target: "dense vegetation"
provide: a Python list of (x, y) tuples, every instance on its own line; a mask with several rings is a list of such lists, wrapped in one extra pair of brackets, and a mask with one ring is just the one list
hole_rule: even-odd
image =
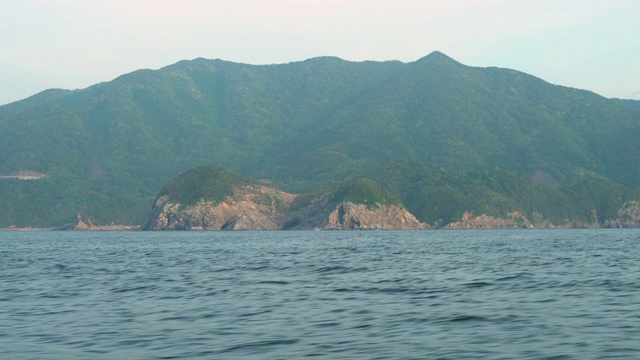
[[(569, 188), (556, 189), (536, 183), (531, 179), (511, 171), (501, 170), (460, 172), (432, 167), (406, 160), (392, 160), (371, 171), (370, 175), (377, 180), (356, 178), (321, 191), (299, 194), (292, 204), (281, 211), (294, 212), (323, 201), (331, 208), (343, 202), (366, 205), (370, 210), (381, 205), (398, 205), (405, 207), (421, 221), (431, 226), (440, 227), (461, 219), (465, 212), (488, 215), (497, 218), (509, 218), (513, 213), (537, 226), (564, 226), (574, 224), (578, 226), (607, 226), (607, 220), (620, 218), (618, 211), (630, 200), (640, 200), (640, 187), (628, 188), (600, 178), (589, 178)], [(249, 185), (261, 185), (257, 181), (240, 174), (212, 165), (198, 167), (181, 174), (163, 187), (159, 196), (168, 196), (172, 202), (190, 206), (203, 199), (217, 204), (229, 197), (233, 198)]]
[(628, 201), (640, 200), (640, 187), (626, 187), (601, 178), (588, 178), (568, 187), (556, 189), (536, 183), (529, 178), (508, 170), (501, 170), (458, 172), (429, 166), (405, 160), (398, 160), (389, 162), (371, 172), (371, 177), (401, 198), (408, 208), (420, 221), (437, 225), (444, 225), (460, 219), (464, 213), (468, 211), (478, 214), (485, 214), (496, 217), (507, 217), (509, 213), (517, 211), (535, 224), (546, 222), (561, 225), (577, 222), (587, 224), (598, 223), (603, 226), (607, 220), (618, 217), (617, 211)]
[[(353, 62), (327, 57), (280, 65), (256, 66), (204, 59), (180, 62), (159, 70), (140, 70), (79, 91), (49, 90), (22, 101), (0, 107), (0, 175), (27, 168), (50, 175), (39, 181), (0, 180), (0, 226), (53, 226), (73, 221), (78, 211), (98, 223), (142, 223), (159, 189), (170, 179), (202, 163), (213, 163), (296, 192), (332, 188), (346, 180), (367, 176), (400, 197), (403, 203), (422, 220), (447, 222), (460, 216), (460, 209), (499, 213), (516, 207), (531, 214), (544, 210), (545, 216), (561, 219), (579, 216), (569, 205), (576, 201), (599, 206), (604, 213), (615, 207), (586, 189), (631, 197), (640, 182), (640, 113), (636, 101), (610, 100), (586, 91), (555, 86), (527, 74), (505, 69), (467, 67), (437, 52), (411, 63), (391, 62)], [(528, 180), (540, 170), (562, 186), (553, 190)]]
[(161, 190), (159, 196), (168, 196), (172, 202), (178, 203), (184, 206), (188, 206), (193, 205), (201, 200), (208, 201), (216, 204), (222, 202), (228, 197), (234, 198), (239, 188), (243, 186), (257, 184), (257, 181), (245, 176), (219, 167), (214, 165), (203, 165), (190, 170), (180, 175), (166, 184)]
[(380, 185), (369, 179), (359, 178), (347, 182), (341, 185), (333, 192), (330, 203), (334, 204), (338, 204), (342, 202), (350, 202), (356, 204), (363, 204), (370, 208), (375, 208), (381, 205), (402, 205), (401, 200), (396, 196), (380, 186)]

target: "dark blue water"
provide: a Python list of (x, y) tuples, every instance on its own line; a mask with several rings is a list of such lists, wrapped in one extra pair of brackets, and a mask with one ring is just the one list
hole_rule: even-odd
[(150, 232), (0, 232), (0, 359), (291, 359), (308, 357), (342, 359), (640, 359), (640, 230), (512, 230), (506, 231), (296, 232)]

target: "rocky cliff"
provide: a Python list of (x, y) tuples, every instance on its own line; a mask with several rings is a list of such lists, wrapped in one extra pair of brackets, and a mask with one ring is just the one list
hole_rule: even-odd
[[(403, 207), (398, 205), (374, 205), (356, 204), (347, 201), (332, 205), (323, 195), (302, 208), (292, 209), (290, 206), (296, 195), (263, 188), (269, 194), (270, 202), (258, 201), (256, 195), (239, 200), (229, 198), (218, 204), (202, 201), (192, 206), (185, 207), (164, 196), (157, 200), (144, 230), (295, 230), (316, 229), (325, 230), (418, 229), (431, 229), (430, 225), (421, 223)], [(543, 219), (531, 220), (518, 212), (509, 213), (507, 217), (495, 217), (484, 214), (477, 215), (466, 211), (461, 220), (445, 224), (440, 229), (505, 229), (530, 228), (640, 228), (640, 201), (627, 202), (618, 212), (619, 217), (599, 223), (595, 219), (591, 222), (568, 221), (563, 223), (553, 223)]]
[(426, 229), (426, 225), (419, 222), (415, 216), (399, 205), (377, 203), (368, 205), (364, 204), (356, 204), (350, 201), (343, 201), (336, 203), (331, 201), (332, 192), (316, 198), (308, 205), (299, 209), (290, 211), (287, 222), (282, 229), (325, 229), (329, 230), (374, 229)]
[(263, 186), (256, 187), (245, 187), (243, 195), (236, 199), (229, 197), (219, 203), (202, 200), (191, 206), (185, 206), (172, 200), (169, 196), (161, 196), (155, 203), (148, 221), (143, 228), (147, 230), (278, 230), (282, 228), (287, 219), (285, 210), (296, 196)]
[(583, 221), (567, 220), (563, 222), (552, 222), (543, 218), (538, 214), (534, 214), (534, 220), (529, 219), (522, 214), (516, 211), (510, 213), (505, 217), (493, 217), (485, 214), (475, 215), (471, 212), (464, 212), (461, 220), (446, 224), (441, 228), (450, 229), (498, 229), (521, 228), (640, 228), (640, 201), (627, 201), (617, 212), (617, 217), (608, 219), (598, 219), (596, 208), (592, 210), (592, 221)]
[(330, 200), (330, 194), (321, 195), (305, 206), (292, 209), (290, 205), (297, 195), (290, 194), (266, 187), (244, 188), (245, 195), (238, 199), (229, 197), (219, 203), (208, 201), (199, 201), (195, 205), (185, 206), (172, 200), (166, 195), (158, 198), (147, 222), (143, 229), (148, 230), (250, 230), (319, 229), (336, 230), (359, 229), (422, 229), (427, 228), (402, 206), (377, 204), (367, 205), (345, 201), (334, 205)]
[(402, 207), (395, 205), (380, 205), (373, 207), (368, 207), (363, 204), (356, 204), (348, 202), (343, 202), (335, 207), (328, 215), (319, 225), (326, 229), (339, 229), (343, 230), (352, 229), (423, 229), (428, 227), (420, 222), (414, 216)]
[(452, 222), (444, 226), (444, 228), (451, 229), (496, 229), (519, 228), (532, 228), (534, 227), (529, 220), (517, 212), (508, 213), (508, 217), (502, 218), (498, 218), (486, 215), (487, 214), (475, 215), (471, 212), (465, 212), (460, 221)]
[(618, 218), (614, 219), (607, 219), (604, 224), (604, 227), (611, 228), (640, 228), (640, 201), (627, 201), (618, 211)]
[[(557, 216), (552, 220), (540, 213), (513, 210), (501, 216), (492, 215), (466, 210), (459, 218), (445, 222), (439, 221), (432, 225), (422, 223), (406, 209), (402, 200), (372, 180), (364, 178), (352, 179), (329, 190), (297, 195), (284, 192), (242, 175), (211, 165), (204, 165), (185, 172), (165, 185), (159, 194), (143, 230), (274, 230), (307, 229), (357, 230), (372, 229), (425, 229), (433, 227), (448, 229), (563, 228), (635, 228), (640, 227), (640, 201), (630, 200), (617, 202), (586, 203), (578, 216)], [(75, 229), (93, 228), (93, 223), (85, 224), (79, 216)]]

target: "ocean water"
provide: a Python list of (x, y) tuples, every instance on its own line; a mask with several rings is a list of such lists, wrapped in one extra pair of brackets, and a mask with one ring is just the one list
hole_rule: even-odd
[(640, 230), (486, 230), (482, 231), (403, 231), (183, 232), (0, 232), (0, 359), (368, 359), (640, 359)]

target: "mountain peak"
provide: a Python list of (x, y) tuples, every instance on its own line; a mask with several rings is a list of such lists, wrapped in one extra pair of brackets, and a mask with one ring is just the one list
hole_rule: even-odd
[(441, 64), (460, 64), (460, 63), (443, 53), (439, 51), (434, 51), (429, 54), (417, 60), (416, 63), (423, 63), (425, 62)]

